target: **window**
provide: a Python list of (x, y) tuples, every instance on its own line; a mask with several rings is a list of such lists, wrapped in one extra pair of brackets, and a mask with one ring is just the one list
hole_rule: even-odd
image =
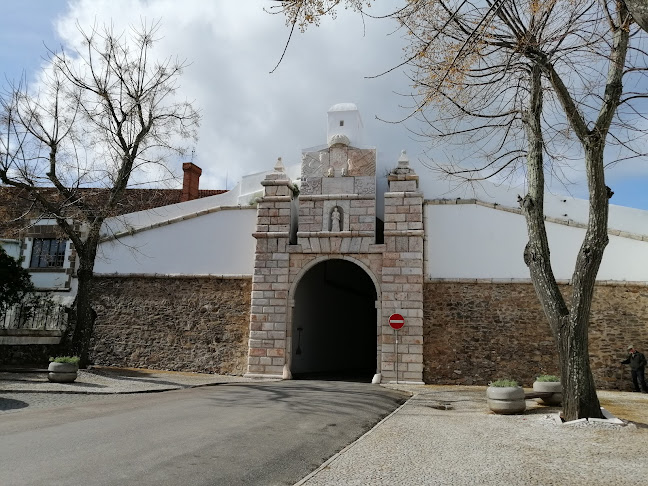
[(66, 240), (53, 239), (34, 239), (30, 264), (30, 268), (50, 268), (63, 267), (66, 247)]
[(341, 127), (345, 126), (344, 125), (344, 120), (340, 120), (339, 125)]

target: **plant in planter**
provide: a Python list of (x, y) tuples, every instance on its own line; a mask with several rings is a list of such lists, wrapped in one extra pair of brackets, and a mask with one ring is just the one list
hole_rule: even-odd
[(52, 382), (63, 383), (68, 383), (76, 381), (80, 358), (75, 356), (62, 356), (60, 357), (50, 358), (50, 363), (48, 369), (48, 380)]
[(514, 414), (524, 412), (526, 408), (525, 395), (524, 391), (515, 380), (503, 379), (499, 379), (490, 383), (487, 392), (487, 400), (490, 410), (499, 414)]
[(538, 402), (547, 405), (560, 405), (562, 401), (562, 388), (560, 378), (554, 375), (539, 375), (533, 385), (534, 392), (545, 393), (553, 393), (550, 396), (536, 399)]

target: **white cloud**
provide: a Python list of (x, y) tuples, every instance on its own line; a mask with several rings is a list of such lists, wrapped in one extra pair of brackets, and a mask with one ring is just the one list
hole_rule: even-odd
[[(441, 145), (425, 154), (427, 144), (409, 133), (405, 125), (383, 123), (375, 119), (399, 120), (409, 112), (398, 106), (409, 102), (394, 93), (409, 93), (408, 81), (400, 69), (376, 79), (364, 78), (387, 70), (401, 62), (404, 43), (393, 22), (360, 17), (354, 12), (340, 9), (337, 20), (323, 19), (321, 27), (309, 29), (305, 34), (295, 33), (284, 60), (274, 74), (269, 74), (281, 56), (289, 31), (282, 16), (269, 14), (262, 10), (274, 4), (270, 0), (220, 1), (190, 0), (71, 0), (56, 24), (62, 43), (69, 47), (79, 42), (76, 22), (85, 27), (113, 23), (118, 30), (143, 21), (162, 20), (161, 37), (157, 50), (159, 57), (176, 56), (191, 62), (181, 80), (181, 94), (194, 101), (203, 116), (195, 162), (203, 168), (202, 188), (223, 188), (227, 174), (230, 187), (241, 175), (271, 168), (279, 155), (288, 164), (300, 162), (300, 149), (324, 143), (326, 134), (326, 110), (337, 102), (354, 102), (359, 106), (366, 128), (365, 142), (378, 148), (382, 174), (385, 167), (394, 165), (401, 149), (407, 149), (413, 164), (420, 171), (426, 170), (416, 159), (428, 155), (440, 163), (455, 155), (448, 146)], [(609, 180), (628, 180), (635, 176), (646, 182), (645, 162), (631, 161), (614, 168)], [(569, 177), (579, 184), (568, 189), (575, 195), (585, 196), (582, 168), (566, 169)], [(553, 191), (560, 193), (566, 190), (560, 184), (554, 184)]]
[(389, 68), (400, 60), (401, 46), (397, 37), (386, 37), (395, 25), (382, 21), (364, 22), (356, 14), (342, 10), (335, 21), (323, 21), (322, 26), (294, 36), (283, 61), (274, 74), (270, 74), (280, 57), (289, 33), (282, 16), (268, 14), (262, 10), (272, 3), (260, 0), (237, 2), (109, 0), (81, 0), (71, 2), (68, 10), (58, 22), (58, 32), (66, 45), (75, 46), (79, 41), (76, 22), (83, 26), (112, 23), (117, 30), (128, 28), (129, 24), (158, 19), (162, 20), (161, 37), (157, 50), (159, 57), (178, 56), (191, 62), (181, 80), (181, 94), (195, 101), (203, 116), (195, 162), (203, 168), (202, 187), (223, 188), (227, 173), (230, 184), (244, 174), (271, 168), (279, 155), (288, 164), (300, 162), (300, 149), (326, 142), (326, 110), (337, 102), (355, 102), (359, 107), (364, 119), (368, 143), (377, 145), (394, 164), (401, 148), (415, 145), (407, 138), (405, 127), (377, 123), (373, 117), (398, 118), (398, 97), (392, 91), (407, 91), (405, 78), (399, 72), (373, 81), (364, 78)]

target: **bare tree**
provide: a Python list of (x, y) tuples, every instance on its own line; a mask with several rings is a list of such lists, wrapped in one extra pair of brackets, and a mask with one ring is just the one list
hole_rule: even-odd
[[(631, 102), (647, 96), (641, 87), (637, 93), (622, 89), (625, 78), (644, 75), (646, 65), (631, 66), (632, 59), (647, 59), (640, 49), (639, 36), (630, 36), (632, 20), (623, 1), (535, 0), (488, 0), (481, 2), (426, 0), (410, 0), (386, 16), (398, 21), (409, 39), (409, 48), (401, 65), (410, 69), (413, 88), (412, 116), (420, 118), (427, 129), (421, 133), (433, 142), (460, 145), (472, 163), (439, 167), (447, 174), (466, 181), (525, 172), (529, 192), (518, 199), (527, 222), (528, 240), (523, 257), (557, 344), (564, 394), (564, 416), (567, 420), (602, 416), (589, 363), (588, 338), (589, 318), (596, 276), (607, 244), (608, 202), (613, 193), (605, 184), (605, 166), (617, 159), (642, 156), (645, 150), (636, 144), (644, 116)], [(583, 161), (589, 192), (589, 221), (572, 276), (572, 294), (568, 303), (562, 295), (552, 272), (543, 208), (546, 172), (560, 173), (562, 163)], [(368, 3), (360, 0), (283, 0), (274, 8), (285, 15), (289, 27), (304, 29), (343, 4), (369, 16)], [(468, 155), (465, 147), (473, 147)]]
[[(90, 293), (95, 259), (102, 225), (106, 218), (114, 215), (117, 204), (135, 173), (149, 179), (156, 168), (164, 167), (165, 159), (174, 153), (182, 153), (182, 140), (196, 137), (199, 114), (190, 103), (176, 98), (177, 82), (186, 63), (172, 58), (157, 61), (151, 56), (159, 23), (129, 29), (128, 33), (116, 33), (112, 27), (84, 29), (78, 27), (84, 46), (75, 52), (49, 52), (50, 62), (39, 82), (31, 88), (25, 82), (10, 87), (2, 98), (0, 161), (0, 179), (2, 183), (23, 189), (47, 217), (54, 218), (60, 230), (71, 240), (78, 255), (78, 289), (74, 308), (75, 326), (71, 342), (72, 350), (81, 357), (82, 364), (87, 363), (94, 322)], [(98, 188), (95, 195), (87, 188)]]

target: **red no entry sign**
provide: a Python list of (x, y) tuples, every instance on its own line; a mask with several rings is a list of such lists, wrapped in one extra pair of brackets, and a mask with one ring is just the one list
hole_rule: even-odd
[(389, 319), (389, 324), (393, 329), (397, 330), (401, 329), (404, 325), (405, 321), (402, 315), (395, 313), (397, 314), (392, 314)]

